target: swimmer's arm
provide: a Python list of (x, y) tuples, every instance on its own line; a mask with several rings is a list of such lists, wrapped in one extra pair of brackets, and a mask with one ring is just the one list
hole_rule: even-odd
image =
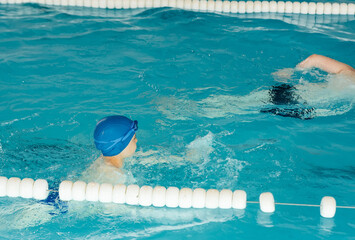
[(332, 74), (343, 74), (350, 75), (355, 78), (355, 69), (350, 66), (346, 64), (327, 57), (321, 55), (313, 54), (303, 61), (297, 65), (297, 68), (303, 69), (315, 67)]

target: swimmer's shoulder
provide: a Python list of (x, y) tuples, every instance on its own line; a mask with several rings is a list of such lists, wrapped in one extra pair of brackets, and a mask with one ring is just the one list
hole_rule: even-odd
[(121, 184), (126, 182), (126, 175), (124, 171), (112, 165), (106, 163), (103, 157), (98, 157), (81, 175), (81, 180), (88, 182), (106, 183), (117, 184), (121, 183)]

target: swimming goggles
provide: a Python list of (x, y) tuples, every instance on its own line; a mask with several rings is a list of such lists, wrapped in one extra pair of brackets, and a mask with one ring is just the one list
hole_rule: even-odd
[(118, 143), (123, 142), (133, 133), (131, 132), (136, 132), (138, 129), (138, 121), (136, 120), (132, 122), (130, 129), (125, 135), (117, 139), (109, 141), (99, 141), (95, 139), (93, 140), (97, 143), (101, 144), (105, 144), (112, 143), (112, 144), (104, 149), (101, 150), (104, 151), (110, 149)]

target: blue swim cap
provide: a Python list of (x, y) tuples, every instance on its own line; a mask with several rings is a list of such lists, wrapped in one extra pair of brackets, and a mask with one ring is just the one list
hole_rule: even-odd
[(122, 116), (110, 116), (102, 119), (97, 123), (94, 133), (94, 140), (96, 148), (101, 151), (104, 156), (114, 156), (120, 153), (126, 148), (133, 137), (135, 133), (138, 129), (138, 121), (133, 121), (126, 117)]

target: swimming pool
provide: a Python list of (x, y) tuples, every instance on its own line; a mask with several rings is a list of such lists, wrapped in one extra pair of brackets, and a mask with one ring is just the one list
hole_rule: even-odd
[[(318, 112), (309, 120), (285, 117), (260, 112), (261, 108), (269, 106), (264, 97), (272, 86), (286, 82), (274, 78), (272, 73), (282, 68), (291, 68), (312, 53), (320, 53), (354, 66), (354, 19), (349, 16), (340, 16), (246, 15), (203, 13), (167, 8), (143, 10), (112, 10), (71, 8), (27, 4), (23, 5), (0, 5), (1, 90), (0, 140), (1, 176), (41, 178), (47, 179), (51, 188), (56, 188), (61, 180), (97, 179), (83, 173), (100, 154), (94, 148), (92, 135), (96, 122), (105, 115), (122, 114), (139, 120), (138, 153), (125, 163), (126, 184), (173, 186), (194, 188), (241, 189), (247, 192), (249, 201), (257, 201), (260, 192), (271, 191), (279, 202), (319, 204), (321, 198), (326, 195), (334, 196), (338, 205), (353, 206), (354, 192), (354, 94), (350, 84), (345, 80), (328, 76), (322, 71), (296, 72), (286, 83), (298, 86), (307, 106), (314, 107)], [(0, 198), (1, 225), (0, 236), (6, 239), (99, 239), (126, 238), (167, 239), (196, 238), (201, 239), (232, 238), (256, 239), (260, 238), (351, 239), (354, 235), (354, 210), (340, 209), (332, 220), (319, 217), (319, 208), (278, 206), (272, 215), (261, 213), (257, 205), (249, 204), (244, 211), (215, 209), (173, 209), (84, 202), (48, 205), (38, 201), (18, 198)]]

